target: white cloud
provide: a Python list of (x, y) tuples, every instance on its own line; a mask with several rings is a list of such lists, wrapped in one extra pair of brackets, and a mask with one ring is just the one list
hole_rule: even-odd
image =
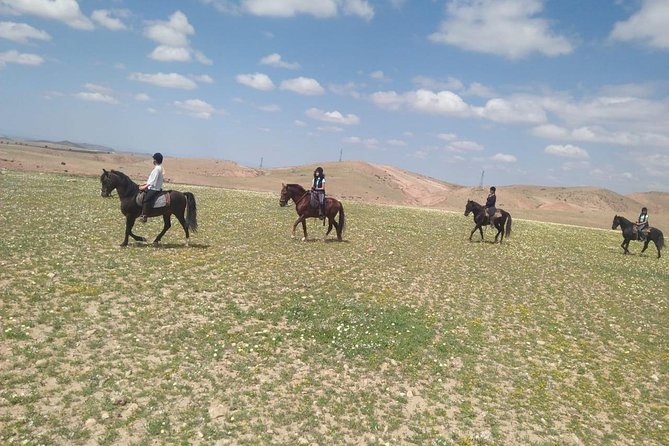
[(0, 6), (6, 8), (7, 12), (18, 15), (24, 14), (37, 16), (44, 19), (60, 21), (75, 29), (88, 30), (94, 29), (93, 22), (83, 15), (76, 0), (0, 0)]
[(196, 82), (182, 75), (175, 73), (158, 73), (156, 74), (136, 73), (129, 74), (128, 79), (148, 83), (157, 86), (169, 88), (176, 88), (189, 90), (197, 88)]
[(382, 81), (388, 81), (388, 78), (387, 78), (382, 70), (378, 70), (369, 74), (369, 77), (375, 80)]
[(545, 124), (534, 127), (531, 131), (533, 135), (547, 139), (565, 139), (570, 136), (570, 132), (566, 129), (562, 127), (552, 124)]
[(494, 161), (506, 163), (514, 163), (518, 160), (517, 159), (514, 155), (508, 154), (498, 153), (493, 156), (490, 159)]
[(251, 14), (261, 16), (284, 17), (292, 17), (302, 14), (311, 15), (320, 18), (329, 18), (338, 16), (341, 13), (360, 17), (366, 20), (370, 20), (374, 15), (374, 10), (367, 0), (242, 0), (239, 9), (229, 2), (225, 4), (220, 0), (211, 0), (207, 3), (214, 3), (217, 8), (224, 12), (233, 12), (241, 10)]
[(183, 110), (191, 116), (202, 119), (208, 119), (216, 112), (215, 108), (206, 102), (199, 99), (192, 99), (184, 101), (175, 101), (174, 104), (179, 108)]
[(378, 148), (379, 144), (378, 140), (374, 138), (362, 138), (355, 136), (343, 138), (343, 142), (354, 145), (359, 145), (367, 148), (372, 149)]
[(163, 21), (150, 21), (144, 32), (145, 36), (154, 41), (162, 45), (178, 47), (185, 47), (189, 45), (188, 36), (195, 33), (193, 26), (189, 23), (188, 18), (181, 11), (177, 11), (172, 14), (167, 22)]
[(385, 92), (376, 92), (370, 95), (370, 99), (374, 104), (383, 109), (395, 111), (400, 109), (406, 102), (404, 96), (394, 91), (387, 91)]
[(29, 43), (30, 39), (43, 40), (47, 41), (51, 40), (51, 36), (45, 31), (39, 30), (29, 25), (23, 23), (7, 22), (0, 22), (0, 37), (24, 44)]
[(212, 65), (213, 61), (206, 56), (206, 55), (199, 51), (195, 50), (194, 53), (195, 59), (199, 62), (205, 65)]
[(135, 100), (142, 102), (150, 101), (151, 99), (149, 95), (145, 93), (139, 93), (135, 95)]
[(11, 50), (6, 52), (0, 53), (0, 68), (4, 67), (6, 64), (11, 63), (22, 65), (27, 65), (36, 66), (42, 64), (45, 60), (40, 56), (35, 54), (25, 53), (20, 53), (15, 50)]
[(569, 158), (582, 160), (586, 160), (590, 158), (588, 152), (580, 147), (568, 144), (566, 145), (550, 145), (545, 148), (544, 151), (547, 154), (556, 156)]
[(454, 141), (449, 144), (448, 148), (450, 151), (462, 153), (463, 152), (481, 151), (485, 148), (480, 144), (473, 141), (459, 140), (461, 141)]
[(453, 141), (457, 139), (457, 135), (452, 133), (441, 133), (437, 135), (438, 138), (447, 141)]
[(333, 123), (345, 125), (356, 125), (360, 123), (360, 118), (353, 114), (343, 115), (341, 112), (337, 111), (326, 112), (316, 108), (310, 108), (304, 113), (309, 117), (316, 120)]
[(113, 91), (108, 87), (103, 86), (96, 84), (90, 83), (86, 83), (84, 86), (85, 89), (89, 91), (94, 92), (105, 94), (109, 94)]
[(364, 88), (364, 85), (358, 84), (353, 82), (349, 82), (345, 84), (332, 84), (327, 87), (331, 92), (335, 94), (345, 96), (349, 96), (358, 99), (362, 96), (360, 92), (361, 89)]
[(187, 16), (180, 11), (176, 11), (170, 16), (168, 21), (149, 21), (144, 31), (144, 36), (160, 44), (150, 53), (149, 57), (155, 60), (173, 62), (186, 62), (190, 61), (194, 58), (199, 62), (210, 66), (213, 62), (201, 52), (193, 49), (190, 45), (189, 36), (195, 34), (195, 29), (189, 22)]
[(123, 22), (121, 18), (127, 17), (130, 13), (126, 10), (109, 10), (103, 9), (93, 11), (91, 18), (96, 22), (108, 29), (113, 31), (126, 30), (127, 26)]
[(118, 104), (118, 101), (116, 99), (109, 95), (98, 92), (88, 91), (90, 92), (80, 92), (75, 94), (76, 98), (86, 101), (97, 102), (101, 102), (109, 104)]
[(483, 108), (476, 109), (481, 116), (496, 122), (511, 123), (531, 123), (535, 124), (545, 122), (547, 118), (544, 110), (541, 104), (536, 102), (532, 97), (513, 97), (508, 99), (497, 98), (489, 100)]
[(159, 61), (187, 62), (191, 60), (191, 56), (189, 48), (179, 47), (175, 47), (164, 45), (158, 45), (149, 55), (151, 59)]
[(269, 91), (275, 88), (274, 84), (271, 79), (267, 75), (260, 73), (255, 73), (253, 74), (241, 74), (236, 76), (237, 82), (243, 85), (256, 89), (263, 91)]
[(451, 115), (464, 117), (472, 115), (472, 110), (470, 106), (463, 101), (461, 97), (450, 91), (443, 91), (435, 92), (425, 89), (418, 90), (400, 94), (394, 91), (382, 92), (377, 92), (370, 95), (371, 101), (379, 107), (383, 109), (392, 110), (398, 110), (404, 107), (417, 111), (427, 113)]
[(387, 140), (386, 142), (388, 145), (402, 147), (407, 146), (407, 144), (405, 141), (396, 139), (389, 139), (391, 140)]
[(300, 127), (306, 127), (307, 125), (304, 121), (300, 120), (294, 120), (294, 125)]
[(282, 82), (280, 87), (282, 90), (286, 90), (294, 92), (303, 95), (307, 95), (311, 96), (316, 95), (322, 95), (324, 91), (323, 87), (315, 79), (302, 77), (286, 80)]
[(644, 0), (640, 10), (625, 21), (617, 22), (614, 26), (609, 38), (613, 40), (624, 41), (640, 41), (652, 47), (662, 49), (669, 49), (669, 13), (669, 9), (666, 0)]
[(447, 3), (447, 17), (442, 23), (439, 30), (429, 36), (431, 41), (453, 45), (466, 50), (498, 55), (511, 59), (521, 59), (533, 53), (539, 53), (549, 56), (556, 56), (572, 53), (573, 47), (567, 38), (555, 35), (549, 30), (549, 21), (535, 17), (543, 10), (543, 0), (461, 0)]
[(260, 60), (260, 64), (265, 65), (294, 70), (300, 68), (299, 63), (290, 63), (282, 60), (282, 56), (276, 53), (274, 53), (264, 57)]
[(407, 94), (407, 101), (410, 107), (418, 111), (430, 113), (443, 114), (462, 116), (466, 116), (470, 114), (470, 106), (465, 103), (460, 96), (450, 91), (443, 91), (435, 92), (424, 89), (421, 89)]
[(202, 83), (206, 83), (210, 84), (214, 82), (214, 80), (208, 75), (192, 75), (191, 78), (196, 81)]

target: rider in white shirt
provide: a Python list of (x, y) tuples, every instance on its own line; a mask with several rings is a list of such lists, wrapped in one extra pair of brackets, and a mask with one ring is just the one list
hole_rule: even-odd
[(142, 213), (140, 217), (142, 222), (146, 222), (149, 212), (151, 206), (157, 197), (162, 188), (164, 176), (164, 170), (162, 166), (163, 157), (161, 153), (156, 153), (152, 156), (154, 167), (149, 176), (146, 183), (139, 186), (140, 191), (146, 191), (143, 202)]

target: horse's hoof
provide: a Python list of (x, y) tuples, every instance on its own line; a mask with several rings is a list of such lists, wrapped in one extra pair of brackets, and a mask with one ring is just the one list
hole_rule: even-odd
[(295, 234), (291, 235), (291, 239), (295, 239), (297, 237), (294, 235)]
[(118, 246), (121, 247), (127, 247), (128, 244), (126, 243), (122, 243)]
[(303, 242), (307, 240), (306, 237), (302, 237), (301, 241), (303, 241)]

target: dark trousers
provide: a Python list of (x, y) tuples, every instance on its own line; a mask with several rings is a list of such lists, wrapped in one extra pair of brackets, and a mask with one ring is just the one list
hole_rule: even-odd
[(142, 213), (143, 216), (148, 216), (150, 208), (160, 192), (161, 191), (147, 189), (143, 200)]

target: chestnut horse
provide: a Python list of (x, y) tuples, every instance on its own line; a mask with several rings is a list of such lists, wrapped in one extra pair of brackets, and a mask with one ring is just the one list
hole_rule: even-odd
[[(301, 222), (304, 234), (303, 241), (307, 240), (306, 218), (319, 218), (319, 210), (310, 205), (310, 191), (306, 190), (299, 184), (283, 184), (279, 203), (281, 207), (285, 207), (291, 198), (296, 206), (296, 211), (299, 217), (294, 223), (292, 231), (292, 237), (294, 238), (297, 225)], [(345, 215), (343, 205), (337, 200), (330, 197), (326, 197), (325, 202), (325, 216), (328, 220), (329, 226), (324, 238), (331, 232), (333, 225), (336, 230), (338, 240), (342, 242), (342, 235), (345, 225)], [(334, 219), (339, 212), (339, 222)]]
[[(139, 190), (139, 186), (123, 173), (115, 170), (108, 171), (104, 169), (100, 178), (101, 184), (101, 196), (110, 197), (113, 190), (117, 190), (121, 203), (121, 211), (126, 218), (125, 238), (121, 246), (127, 246), (129, 237), (137, 241), (147, 241), (144, 237), (138, 236), (131, 232), (136, 219), (141, 215), (142, 207), (136, 200)], [(152, 243), (158, 244), (163, 236), (171, 226), (171, 214), (175, 215), (184, 229), (186, 238), (186, 246), (189, 241), (189, 230), (195, 232), (197, 228), (195, 196), (191, 192), (165, 191), (169, 196), (168, 204), (161, 207), (152, 207), (149, 212), (148, 217), (162, 216), (164, 223), (163, 229)]]

